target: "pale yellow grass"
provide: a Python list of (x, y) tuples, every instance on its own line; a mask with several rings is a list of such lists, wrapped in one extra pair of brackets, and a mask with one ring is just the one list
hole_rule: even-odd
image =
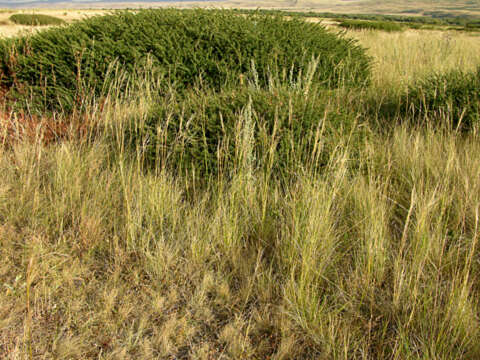
[(391, 33), (375, 31), (350, 31), (347, 35), (358, 40), (361, 45), (368, 49), (368, 54), (374, 58), (373, 76), (375, 84), (379, 87), (402, 87), (425, 75), (435, 72), (445, 72), (453, 69), (472, 70), (480, 65), (480, 37), (476, 34), (451, 31), (410, 30), (403, 32)]
[[(140, 171), (140, 159), (128, 160), (122, 151), (111, 153), (115, 135), (89, 144), (73, 141), (46, 148), (25, 142), (0, 152), (0, 255), (0, 272), (3, 287), (0, 296), (0, 357), (7, 359), (42, 358), (69, 359), (412, 359), (427, 351), (435, 359), (475, 358), (479, 354), (478, 287), (478, 246), (480, 206), (479, 138), (432, 131), (416, 132), (398, 126), (391, 138), (373, 134), (362, 143), (349, 144), (349, 134), (338, 134), (338, 148), (331, 155), (322, 175), (297, 174), (296, 181), (285, 188), (260, 173), (242, 170), (231, 179), (221, 179), (212, 189), (188, 194), (188, 181), (158, 169), (150, 174)], [(146, 111), (141, 101), (135, 105), (108, 110), (106, 121), (113, 125), (121, 118)]]

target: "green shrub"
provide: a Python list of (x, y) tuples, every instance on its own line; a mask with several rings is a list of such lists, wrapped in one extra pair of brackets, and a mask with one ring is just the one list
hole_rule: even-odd
[(21, 25), (37, 26), (54, 25), (61, 25), (65, 23), (62, 19), (52, 16), (41, 14), (14, 14), (9, 18), (13, 23)]
[(88, 19), (63, 28), (50, 29), (30, 37), (0, 41), (0, 81), (4, 88), (11, 89), (9, 96), (22, 106), (28, 101), (31, 108), (69, 111), (89, 93), (99, 96), (108, 84), (106, 75), (112, 63), (117, 62), (125, 72), (130, 72), (148, 59), (152, 61), (154, 68), (166, 74), (178, 90), (186, 89), (197, 83), (219, 90), (224, 84), (237, 84), (241, 74), (251, 74), (252, 60), (255, 65), (254, 75), (261, 86), (268, 83), (269, 73), (285, 72), (293, 76), (305, 70), (314, 56), (320, 60), (313, 81), (327, 87), (362, 84), (369, 79), (370, 60), (354, 41), (327, 31), (322, 25), (258, 14), (239, 16), (235, 12), (223, 10), (184, 10), (165, 9), (121, 13)]
[[(243, 167), (242, 162), (247, 162), (254, 169), (262, 168), (285, 176), (287, 171), (295, 173), (299, 166), (321, 166), (326, 160), (325, 154), (329, 147), (333, 148), (338, 144), (328, 144), (327, 129), (322, 129), (323, 120), (336, 129), (352, 125), (355, 116), (351, 112), (339, 110), (326, 112), (329, 94), (317, 92), (315, 96), (306, 97), (303, 93), (289, 90), (272, 91), (242, 87), (234, 90), (223, 90), (219, 92), (194, 91), (182, 98), (173, 100), (163, 96), (150, 110), (145, 120), (133, 119), (132, 125), (126, 132), (129, 146), (138, 146), (142, 148), (150, 162), (162, 166), (167, 164), (157, 164), (164, 159), (169, 159), (167, 166), (181, 173), (188, 171), (203, 176), (223, 172), (230, 173)], [(316, 154), (314, 148), (318, 141), (322, 142), (322, 151), (318, 146)]]
[(368, 118), (374, 119), (382, 129), (392, 128), (399, 121), (411, 123), (415, 125), (425, 124), (468, 131), (479, 124), (480, 114), (480, 69), (473, 72), (466, 72), (455, 70), (442, 74), (433, 74), (419, 80), (413, 84), (402, 94), (392, 93), (386, 96), (379, 97), (375, 93), (359, 101), (363, 101), (363, 110)]
[(480, 21), (476, 20), (478, 21), (472, 21), (467, 23), (464, 28), (467, 31), (480, 31)]
[(403, 31), (403, 26), (395, 22), (387, 21), (373, 21), (351, 20), (344, 20), (338, 24), (339, 26), (345, 28), (355, 30), (379, 30), (388, 32)]
[(466, 130), (470, 129), (474, 124), (478, 124), (480, 116), (480, 68), (477, 71), (468, 73), (457, 70), (451, 71), (445, 74), (435, 74), (424, 79), (409, 88), (409, 92), (403, 100), (408, 106), (401, 107), (417, 116), (428, 118), (436, 117), (439, 115), (446, 115), (454, 128), (460, 128)]

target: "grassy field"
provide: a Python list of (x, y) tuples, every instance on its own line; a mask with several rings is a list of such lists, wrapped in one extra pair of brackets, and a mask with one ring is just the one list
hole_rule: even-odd
[[(460, 127), (469, 114), (477, 120), (479, 112), (466, 103), (459, 106), (460, 116), (448, 104), (422, 112), (418, 109), (428, 102), (428, 88), (418, 103), (408, 96), (435, 73), (447, 76), (433, 91), (448, 94), (452, 70), (474, 75), (480, 65), (480, 45), (477, 34), (451, 31), (408, 30), (392, 33), (368, 30), (347, 32), (347, 36), (356, 38), (372, 58), (371, 81), (359, 87), (341, 86), (326, 88), (314, 79), (320, 65), (313, 60), (303, 71), (289, 78), (290, 67), (268, 75), (264, 85), (259, 78), (259, 63), (240, 77), (236, 86), (214, 90), (200, 81), (183, 92), (146, 62), (143, 70), (128, 76), (118, 66), (113, 82), (101, 98), (88, 98), (74, 112), (29, 116), (30, 109), (19, 111), (4, 103), (0, 115), (0, 359), (475, 359), (480, 357), (480, 253), (478, 244), (480, 207), (479, 121)], [(176, 118), (186, 125), (216, 116), (222, 128), (229, 118), (234, 121), (229, 144), (219, 141), (215, 152), (219, 167), (205, 175), (175, 169), (176, 149), (186, 149), (189, 133), (168, 134)], [(317, 117), (312, 127), (304, 130), (304, 147), (292, 143), (295, 122), (300, 125), (313, 113)], [(139, 131), (160, 108), (163, 112), (155, 128), (146, 135)], [(287, 169), (279, 174), (273, 170), (287, 153)], [(155, 159), (152, 164), (147, 150), (157, 138)], [(207, 140), (205, 133), (193, 146)], [(234, 100), (246, 94), (238, 106)], [(133, 141), (127, 136), (141, 134)]]
[(45, 27), (20, 25), (15, 23), (10, 20), (10, 17), (15, 14), (44, 14), (58, 18), (68, 23), (71, 23), (89, 17), (97, 15), (102, 15), (108, 12), (108, 10), (75, 9), (75, 10), (42, 9), (40, 10), (0, 10), (0, 37), (10, 37), (31, 34)]
[(142, 7), (146, 8), (157, 7), (168, 7), (172, 6), (185, 8), (200, 7), (243, 8), (255, 9), (260, 8), (307, 11), (326, 11), (344, 13), (359, 13), (420, 14), (424, 12), (432, 12), (437, 15), (449, 13), (453, 15), (480, 14), (480, 2), (476, 0), (427, 0), (423, 1), (409, 0), (295, 0), (242, 0), (196, 1), (187, 1), (164, 3), (143, 1), (135, 2), (95, 1), (95, 3), (90, 1), (62, 2), (56, 2), (52, 4), (39, 3), (35, 5), (45, 9), (60, 8), (70, 9), (87, 8), (133, 8)]
[[(402, 19), (401, 24), (405, 27), (421, 27), (428, 30), (439, 29), (443, 30), (450, 29), (465, 30), (465, 23), (471, 22), (474, 27), (467, 27), (466, 31), (480, 28), (478, 21), (480, 14), (480, 3), (470, 2), (464, 4), (438, 1), (426, 3), (412, 2), (366, 1), (317, 1), (309, 3), (305, 2), (266, 2), (232, 1), (226, 2), (218, 1), (208, 2), (199, 2), (131, 3), (97, 3), (86, 6), (79, 3), (76, 8), (70, 8), (71, 4), (67, 3), (56, 4), (56, 8), (24, 9), (0, 9), (0, 37), (8, 37), (31, 34), (39, 30), (39, 26), (28, 26), (17, 24), (9, 18), (13, 15), (29, 15), (42, 14), (59, 18), (67, 23), (73, 22), (97, 15), (103, 15), (123, 8), (156, 8), (160, 7), (191, 8), (209, 8), (240, 9), (244, 11), (254, 11), (260, 8), (269, 11), (282, 11), (288, 14), (298, 14), (308, 21), (321, 21), (325, 23), (341, 24), (341, 16), (357, 18), (367, 20), (373, 16), (386, 16), (387, 20)], [(375, 22), (384, 22), (384, 18), (371, 19)], [(393, 26), (387, 23), (382, 26)], [(414, 23), (417, 18), (419, 23)]]
[(380, 0), (291, 0), (275, 1), (263, 0), (259, 1), (241, 0), (223, 1), (219, 0), (206, 2), (198, 1), (166, 2), (117, 2), (111, 1), (103, 3), (98, 1), (94, 3), (90, 2), (58, 2), (53, 5), (39, 4), (40, 8), (36, 9), (0, 9), (0, 37), (31, 33), (37, 31), (37, 27), (17, 25), (8, 19), (14, 13), (24, 14), (39, 13), (60, 18), (68, 23), (96, 15), (102, 15), (116, 9), (135, 8), (162, 8), (166, 7), (187, 8), (212, 8), (235, 9), (248, 9), (252, 10), (261, 9), (279, 10), (306, 13), (366, 14), (393, 15), (413, 17), (420, 17), (425, 16), (440, 20), (447, 18), (480, 18), (480, 1), (450, 1), (446, 0), (422, 1), (404, 0), (400, 1)]

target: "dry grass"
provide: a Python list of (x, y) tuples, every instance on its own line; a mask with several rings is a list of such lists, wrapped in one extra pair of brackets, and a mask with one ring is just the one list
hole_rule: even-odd
[(358, 39), (361, 45), (367, 48), (369, 53), (374, 59), (374, 80), (378, 88), (403, 86), (431, 72), (446, 72), (453, 69), (463, 69), (467, 71), (473, 70), (480, 65), (480, 38), (478, 34), (464, 33), (452, 31), (409, 30), (404, 32), (394, 33), (367, 31), (354, 31), (347, 33), (352, 37)]
[[(57, 144), (43, 145), (40, 129), (28, 138), (0, 145), (0, 358), (10, 359), (356, 359), (475, 359), (480, 357), (479, 290), (480, 254), (478, 248), (480, 205), (480, 143), (477, 133), (459, 134), (443, 129), (413, 129), (399, 124), (388, 137), (377, 133), (364, 122), (356, 130), (365, 134), (360, 142), (339, 130), (334, 141), (337, 145), (322, 174), (302, 173), (287, 187), (245, 165), (233, 177), (212, 179), (206, 189), (192, 189), (191, 179), (156, 168), (149, 172), (141, 171), (142, 152), (128, 153), (122, 146), (122, 128), (132, 116), (142, 119), (152, 100), (148, 91), (112, 97), (101, 115), (93, 113), (90, 120), (99, 126), (94, 140), (71, 136)], [(376, 59), (374, 89), (378, 91), (409, 82), (419, 74), (455, 67), (469, 68), (478, 64), (478, 43), (468, 35), (411, 31), (400, 34), (356, 33)], [(240, 145), (239, 153), (249, 150), (248, 140)], [(0, 132), (8, 131), (8, 122), (3, 121)]]
[[(112, 157), (109, 144), (99, 140), (90, 145), (75, 140), (47, 148), (22, 142), (0, 154), (1, 277), (0, 310), (2, 314), (0, 352), (6, 359), (33, 358), (157, 358), (236, 359), (243, 358), (404, 359), (422, 356), (440, 359), (474, 358), (479, 355), (478, 292), (478, 226), (480, 205), (479, 142), (475, 135), (464, 139), (454, 134), (429, 131), (413, 133), (408, 128), (398, 127), (391, 138), (376, 136), (353, 148), (342, 135), (325, 173), (319, 177), (305, 175), (285, 189), (258, 174), (240, 175), (211, 191), (199, 192), (192, 200), (185, 201), (187, 182), (163, 172), (143, 174), (135, 161)], [(349, 161), (354, 155), (360, 163)]]
[(89, 17), (97, 15), (101, 15), (106, 13), (109, 11), (99, 10), (61, 10), (43, 9), (41, 10), (14, 10), (7, 12), (0, 12), (0, 37), (8, 37), (26, 35), (30, 34), (43, 29), (48, 28), (48, 26), (44, 26), (40, 27), (36, 26), (27, 26), (14, 24), (8, 19), (14, 13), (25, 13), (29, 14), (34, 13), (39, 13), (57, 17), (69, 23)]

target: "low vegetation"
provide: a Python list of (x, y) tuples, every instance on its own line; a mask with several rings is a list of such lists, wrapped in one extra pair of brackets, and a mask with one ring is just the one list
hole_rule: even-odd
[(443, 118), (447, 117), (451, 120), (451, 124), (454, 128), (471, 130), (471, 128), (479, 123), (480, 105), (480, 68), (475, 72), (466, 73), (460, 70), (453, 70), (445, 74), (434, 74), (420, 81), (410, 88), (406, 102), (411, 103), (410, 107), (411, 111), (417, 111), (419, 115), (425, 118), (438, 117)]
[[(275, 87), (275, 91), (264, 89), (253, 84), (232, 89), (224, 89), (218, 93), (198, 89), (188, 92), (185, 98), (174, 93), (169, 97), (156, 100), (144, 119), (134, 117), (132, 126), (128, 128), (126, 135), (129, 143), (144, 143), (143, 149), (146, 158), (155, 163), (162, 158), (161, 152), (168, 154), (169, 160), (168, 164), (177, 172), (183, 173), (187, 171), (202, 175), (212, 175), (221, 172), (229, 174), (239, 165), (238, 143), (245, 140), (240, 137), (239, 126), (245, 126), (254, 156), (245, 160), (254, 168), (265, 167), (267, 163), (269, 173), (286, 176), (297, 171), (298, 165), (316, 161), (318, 166), (326, 162), (325, 154), (328, 148), (332, 150), (337, 145), (325, 141), (323, 150), (314, 160), (311, 156), (315, 149), (315, 142), (321, 131), (330, 131), (330, 129), (321, 129), (318, 119), (328, 117), (329, 123), (344, 127), (352, 127), (354, 120), (351, 114), (341, 109), (334, 113), (327, 111), (328, 98), (331, 94), (321, 91), (307, 83), (296, 90), (282, 86)], [(247, 123), (239, 122), (240, 118)], [(157, 132), (164, 127), (164, 131)], [(311, 90), (311, 95), (306, 95)]]
[[(152, 359), (475, 359), (480, 357), (480, 254), (478, 246), (480, 212), (478, 74), (479, 59), (466, 61), (454, 45), (476, 54), (474, 42), (446, 39), (408, 37), (408, 42), (391, 42), (406, 33), (353, 32), (359, 43), (326, 31), (323, 27), (252, 15), (227, 28), (222, 27), (230, 12), (164, 10), (93, 19), (38, 36), (3, 43), (3, 87), (32, 97), (23, 104), (4, 103), (0, 115), (0, 358), (110, 359), (115, 358)], [(92, 29), (73, 43), (78, 54), (111, 54), (109, 76), (92, 71), (94, 62), (80, 62), (78, 79), (69, 85), (41, 87), (35, 67), (26, 61), (27, 44), (44, 51), (37, 59), (48, 56), (47, 48), (69, 55), (66, 41), (49, 48), (45, 39), (62, 39), (61, 34), (81, 34), (78, 29)], [(136, 32), (128, 49), (126, 36), (111, 29), (138, 29), (138, 20), (169, 19), (180, 28), (166, 37), (197, 51), (199, 58), (165, 53), (173, 67), (164, 67), (153, 45), (149, 54), (136, 53), (145, 39)], [(32, 113), (42, 88), (44, 99), (79, 91), (78, 81), (93, 85), (102, 83), (102, 91), (86, 91), (66, 112), (45, 104), (46, 112)], [(317, 46), (352, 71), (339, 73), (318, 55), (293, 53), (302, 47), (308, 29)], [(274, 63), (258, 48), (263, 41), (278, 52)], [(56, 64), (52, 74), (72, 71), (62, 60)], [(282, 43), (257, 37), (263, 34), (283, 34)], [(7, 54), (32, 66), (16, 67)], [(297, 35), (300, 42), (289, 43), (285, 30)], [(269, 31), (243, 30), (245, 23)], [(435, 68), (432, 64), (440, 52), (443, 62)], [(8, 69), (25, 69), (18, 78)], [(416, 69), (401, 61), (414, 58)], [(197, 28), (212, 22), (203, 35)], [(231, 53), (243, 62), (229, 61)]]
[(339, 26), (347, 29), (356, 30), (378, 30), (390, 32), (399, 31), (403, 31), (404, 27), (398, 23), (385, 21), (373, 21), (351, 20), (342, 20), (339, 24)]
[(42, 14), (14, 14), (9, 17), (9, 20), (13, 23), (21, 25), (36, 26), (57, 25), (61, 25), (65, 23), (62, 19), (53, 16)]

